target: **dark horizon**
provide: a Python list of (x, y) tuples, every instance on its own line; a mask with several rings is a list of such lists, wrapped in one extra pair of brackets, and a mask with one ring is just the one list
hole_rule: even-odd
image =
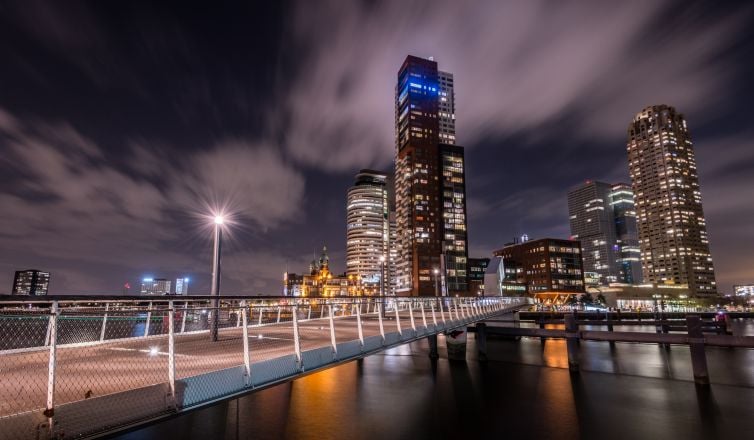
[(125, 281), (136, 295), (141, 277), (192, 277), (189, 295), (209, 292), (212, 209), (223, 208), (232, 216), (223, 256), (223, 294), (280, 294), (283, 271), (303, 273), (314, 254), (327, 245), (335, 273), (344, 272), (346, 192), (362, 168), (391, 172), (395, 152), (393, 103), (396, 73), (406, 55), (431, 56), (456, 77), (458, 145), (465, 146), (470, 257), (487, 257), (513, 237), (568, 238), (567, 191), (584, 181), (629, 182), (625, 131), (634, 115), (649, 105), (668, 104), (686, 116), (694, 145), (719, 292), (732, 293), (732, 285), (754, 282), (754, 254), (745, 246), (754, 242), (754, 151), (751, 147), (754, 58), (754, 9), (750, 5), (660, 2), (643, 5), (593, 3), (554, 6), (542, 3), (461, 5), (451, 1), (430, 4), (309, 2), (292, 1), (275, 4), (181, 8), (176, 5), (19, 2), (0, 2), (0, 53), (6, 61), (0, 75), (0, 198), (4, 211), (0, 219), (0, 293), (10, 293), (15, 270), (38, 269), (51, 272), (50, 294), (121, 294)]

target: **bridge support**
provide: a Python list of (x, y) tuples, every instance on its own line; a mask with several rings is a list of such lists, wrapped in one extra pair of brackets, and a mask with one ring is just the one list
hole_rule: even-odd
[(429, 345), (429, 358), (435, 360), (439, 358), (438, 347), (437, 334), (433, 334), (429, 336), (427, 336), (427, 338)]
[(487, 356), (487, 352), (486, 323), (482, 322), (478, 322), (476, 325), (476, 341), (479, 361), (483, 361), (483, 362), (488, 360)]
[(579, 336), (578, 329), (578, 325), (575, 313), (568, 314), (565, 314), (565, 327), (567, 350), (569, 369), (570, 373), (577, 373), (579, 370), (579, 347), (578, 340)]
[(699, 315), (692, 315), (686, 317), (688, 331), (688, 335), (694, 380), (697, 385), (709, 386), (710, 382), (704, 345), (704, 337), (702, 331), (702, 323)]

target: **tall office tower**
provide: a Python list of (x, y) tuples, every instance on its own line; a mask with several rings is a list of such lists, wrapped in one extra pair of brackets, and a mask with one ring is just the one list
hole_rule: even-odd
[(384, 288), (384, 293), (389, 293), (389, 217), (388, 194), (386, 183), (387, 177), (385, 173), (366, 169), (360, 171), (356, 176), (354, 186), (349, 189), (347, 195), (347, 242), (346, 271), (349, 276), (358, 277), (363, 287), (371, 292), (378, 292), (380, 288)]
[(450, 73), (438, 71), (439, 89), (438, 115), (439, 125), (439, 141), (446, 144), (455, 144), (455, 107), (453, 79), (453, 75)]
[(389, 241), (388, 272), (389, 288), (387, 294), (392, 295), (396, 295), (396, 286), (397, 264), (399, 256), (397, 241), (396, 213), (394, 208), (390, 210), (389, 217)]
[(611, 184), (595, 181), (588, 181), (568, 193), (568, 202), (571, 236), (581, 242), (584, 270), (599, 274), (599, 282), (603, 284), (615, 282), (634, 284), (642, 281), (637, 266), (639, 260), (637, 235), (632, 193), (630, 187), (624, 184)]
[(665, 105), (657, 105), (646, 108), (637, 114), (628, 126), (627, 147), (629, 169), (635, 201), (644, 282), (687, 285), (692, 295), (713, 295), (717, 293), (713, 264), (710, 252), (693, 147), (685, 118), (672, 107)]
[(398, 73), (395, 107), (396, 129), (396, 159), (395, 184), (398, 261), (396, 267), (396, 292), (402, 295), (431, 296), (435, 294), (433, 271), (440, 270), (444, 294), (467, 294), (467, 258), (465, 168), (463, 147), (455, 146), (455, 124), (453, 79), (451, 74), (438, 72), (435, 60), (407, 56)]
[(593, 181), (589, 181), (568, 193), (568, 202), (571, 237), (580, 241), (582, 248), (583, 265), (585, 271), (599, 273), (602, 283), (616, 282), (618, 278), (618, 259), (616, 255), (617, 247), (614, 216), (610, 202), (611, 184)]
[(613, 184), (609, 197), (615, 223), (615, 232), (616, 242), (615, 247), (618, 266), (618, 282), (629, 284), (641, 284), (643, 280), (640, 259), (640, 254), (634, 197), (633, 192), (630, 185), (623, 183)]
[(32, 269), (21, 271), (15, 271), (14, 280), (12, 290), (12, 295), (23, 295), (42, 296), (47, 295), (50, 278), (50, 274), (51, 273)]

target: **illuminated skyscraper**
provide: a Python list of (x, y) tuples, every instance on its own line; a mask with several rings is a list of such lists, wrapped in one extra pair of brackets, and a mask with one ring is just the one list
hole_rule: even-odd
[(634, 194), (644, 281), (659, 284), (675, 284), (688, 285), (690, 292), (696, 295), (712, 295), (717, 293), (713, 264), (710, 251), (692, 142), (685, 118), (672, 107), (664, 105), (657, 105), (646, 108), (636, 115), (628, 128), (627, 146), (629, 169)]
[(390, 283), (388, 279), (389, 273), (388, 265), (389, 251), (389, 218), (388, 193), (386, 185), (387, 175), (378, 171), (362, 170), (357, 174), (354, 186), (348, 190), (347, 201), (347, 229), (346, 272), (348, 276), (357, 277), (361, 281), (366, 293), (379, 293), (382, 277), (385, 277), (385, 293), (388, 293)]
[(611, 184), (588, 180), (586, 183), (568, 192), (568, 202), (571, 236), (581, 242), (584, 271), (598, 273), (603, 284), (614, 282), (634, 284), (642, 281), (639, 265), (639, 254), (633, 195), (630, 186), (623, 184)]
[(396, 162), (395, 181), (397, 242), (396, 287), (397, 294), (420, 296), (434, 296), (433, 270), (440, 269), (444, 294), (467, 294), (467, 247), (464, 149), (455, 145), (454, 87), (452, 74), (438, 71), (435, 60), (408, 56), (398, 72), (395, 107), (396, 127)]

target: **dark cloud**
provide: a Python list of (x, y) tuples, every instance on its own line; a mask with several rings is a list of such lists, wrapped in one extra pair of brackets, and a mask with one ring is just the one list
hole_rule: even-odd
[[(5, 208), (0, 219), (4, 256), (9, 262), (26, 261), (35, 266), (34, 259), (52, 259), (47, 268), (55, 273), (59, 267), (62, 276), (54, 279), (57, 291), (74, 291), (90, 286), (103, 290), (112, 290), (113, 283), (104, 282), (94, 274), (100, 265), (122, 266), (125, 273), (131, 267), (135, 272), (159, 268), (204, 272), (206, 251), (196, 255), (184, 251), (208, 243), (207, 216), (221, 209), (235, 222), (243, 225), (242, 231), (261, 233), (273, 230), (294, 219), (304, 195), (304, 177), (289, 166), (272, 147), (260, 145), (252, 145), (236, 140), (219, 142), (202, 152), (166, 160), (142, 145), (132, 147), (138, 168), (131, 173), (114, 167), (100, 147), (68, 125), (24, 124), (5, 111), (0, 110), (0, 141), (4, 146), (2, 167), (22, 170), (23, 175), (0, 192), (0, 203)], [(269, 262), (281, 260), (273, 255), (253, 258), (240, 252), (236, 257), (252, 267), (270, 268)], [(241, 282), (236, 289), (246, 290), (251, 286)], [(67, 267), (72, 260), (79, 269)], [(231, 271), (228, 276), (244, 277)], [(158, 177), (158, 185), (148, 179)], [(186, 232), (187, 223), (192, 229)]]

